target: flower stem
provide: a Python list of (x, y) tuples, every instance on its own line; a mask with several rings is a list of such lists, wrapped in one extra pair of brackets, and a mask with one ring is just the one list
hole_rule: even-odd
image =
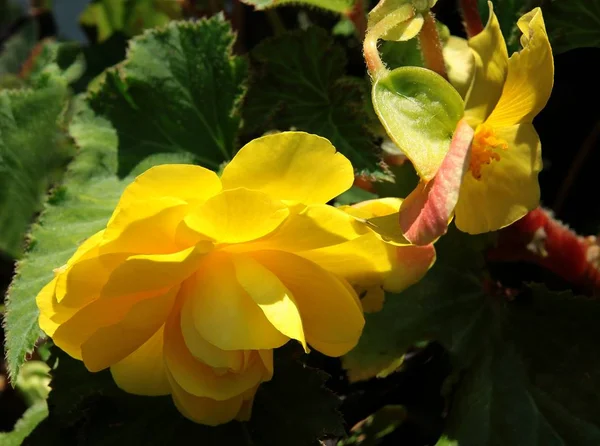
[(415, 13), (412, 5), (405, 4), (386, 16), (367, 31), (363, 44), (363, 50), (365, 59), (369, 73), (374, 79), (378, 79), (385, 75), (388, 71), (380, 57), (377, 47), (377, 41), (395, 26), (414, 17)]
[(422, 52), (425, 64), (426, 67), (447, 79), (446, 69), (442, 50), (442, 46), (433, 15), (429, 12), (424, 14), (424, 22), (419, 37)]
[(484, 28), (479, 12), (477, 4), (477, 0), (460, 0), (460, 9), (461, 9), (464, 22), (465, 29), (467, 33), (468, 38), (471, 38), (482, 32)]

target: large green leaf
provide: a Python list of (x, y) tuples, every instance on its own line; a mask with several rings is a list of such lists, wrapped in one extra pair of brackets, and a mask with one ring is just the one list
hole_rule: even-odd
[(572, 49), (584, 47), (600, 47), (600, 2), (587, 0), (552, 0), (544, 3), (542, 8), (546, 25), (554, 52), (559, 53), (567, 51)]
[(70, 165), (63, 185), (54, 191), (38, 223), (31, 230), (29, 250), (17, 266), (17, 272), (7, 294), (7, 308), (5, 320), (7, 360), (11, 376), (16, 377), (27, 353), (31, 351), (36, 341), (42, 334), (38, 326), (38, 311), (35, 300), (37, 293), (53, 278), (53, 269), (64, 264), (82, 241), (103, 227), (110, 216), (125, 184), (115, 177), (117, 137), (107, 120), (95, 117), (89, 110), (79, 110), (71, 123), (69, 131), (79, 149), (78, 157)]
[(12, 256), (20, 256), (24, 243), (24, 235), (34, 216), (41, 208), (41, 204), (52, 179), (55, 170), (65, 162), (68, 154), (67, 145), (61, 138), (58, 126), (59, 115), (66, 103), (66, 90), (57, 85), (53, 88), (34, 90), (0, 90), (0, 250)]
[(131, 41), (127, 59), (123, 64), (107, 71), (104, 79), (97, 90), (90, 93), (91, 105), (98, 113), (107, 116), (116, 129), (119, 140), (119, 175), (124, 176), (140, 161), (150, 154), (164, 152), (193, 153), (199, 164), (215, 169), (223, 162), (231, 158), (235, 150), (234, 145), (240, 121), (236, 108), (243, 94), (246, 75), (246, 64), (242, 58), (230, 55), (234, 38), (229, 25), (220, 15), (211, 19), (194, 22), (172, 22), (166, 27), (149, 31)]
[(464, 105), (459, 93), (444, 79), (433, 71), (418, 67), (399, 67), (375, 81), (372, 88), (372, 99), (374, 108), (389, 137), (410, 159), (421, 177), (428, 180), (434, 177), (449, 148), (456, 125), (463, 115)]
[(491, 282), (482, 275), (480, 251), (485, 238), (476, 241), (475, 245), (468, 243), (471, 238), (452, 231), (437, 243), (439, 258), (438, 262), (423, 280), (399, 295), (387, 295), (383, 311), (367, 315), (366, 327), (358, 346), (343, 359), (351, 378), (364, 379), (384, 371), (412, 345), (422, 341), (439, 341), (449, 352), (454, 371), (447, 384), (449, 403), (449, 411), (446, 429), (447, 440), (458, 446), (550, 445), (589, 446), (600, 444), (600, 394), (596, 391), (600, 385), (600, 358), (596, 353), (600, 330), (596, 322), (600, 316), (600, 301), (573, 296), (569, 293), (553, 293), (540, 286), (533, 286), (515, 297), (501, 288), (495, 289)]
[(176, 409), (170, 397), (146, 397), (127, 394), (116, 386), (108, 370), (93, 374), (89, 373), (81, 362), (72, 359), (61, 352), (56, 351), (59, 360), (52, 383), (53, 390), (49, 398), (50, 416), (23, 444), (55, 446), (67, 444), (83, 444), (94, 446), (121, 444), (141, 444), (149, 446), (164, 446), (173, 444), (174, 439), (186, 439), (202, 445), (271, 446), (285, 445), (304, 446), (315, 444), (316, 440), (326, 434), (343, 435), (343, 429), (341, 417), (337, 410), (339, 399), (323, 387), (327, 375), (319, 371), (306, 367), (292, 359), (285, 349), (279, 349), (275, 359), (275, 374), (272, 381), (262, 384), (256, 396), (251, 420), (247, 423), (232, 422), (218, 427), (207, 427), (188, 421)]
[(251, 53), (257, 75), (249, 90), (244, 106), (244, 131), (252, 133), (260, 133), (275, 129), (284, 131), (293, 128), (322, 136), (330, 140), (336, 149), (348, 157), (356, 169), (373, 171), (377, 169), (377, 158), (373, 138), (366, 129), (368, 118), (364, 101), (364, 84), (362, 80), (345, 76), (346, 59), (342, 48), (336, 45), (323, 29), (312, 27), (305, 31), (290, 32), (262, 43)]
[(339, 13), (349, 13), (352, 9), (355, 2), (354, 0), (241, 0), (245, 3), (252, 6), (257, 10), (262, 10), (273, 7), (291, 5), (299, 5), (312, 6)]

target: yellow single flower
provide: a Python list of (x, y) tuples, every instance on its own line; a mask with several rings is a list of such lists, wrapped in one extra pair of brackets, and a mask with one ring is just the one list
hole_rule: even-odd
[(507, 48), (490, 2), (490, 16), (484, 31), (469, 40), (475, 62), (474, 76), (465, 102), (465, 118), (471, 127), (475, 130), (468, 169), (462, 180), (458, 201), (455, 208), (455, 223), (460, 230), (470, 233), (481, 233), (496, 230), (511, 224), (539, 205), (540, 191), (537, 177), (542, 168), (540, 140), (532, 124), (533, 118), (543, 109), (549, 98), (553, 86), (554, 70), (552, 51), (547, 35), (541, 10), (537, 7), (519, 19), (517, 25), (523, 34), (521, 38), (522, 50), (508, 57)]
[[(212, 171), (193, 165), (163, 165), (148, 170), (127, 187), (106, 228), (85, 241), (65, 266), (57, 268), (55, 278), (37, 295), (41, 328), (61, 348), (94, 372), (110, 367), (116, 385), (128, 392), (141, 395), (171, 395), (180, 412), (192, 421), (212, 425), (249, 418), (254, 395), (260, 383), (271, 379), (273, 372), (273, 350), (292, 339), (332, 357), (343, 355), (356, 345), (364, 324), (361, 304), (353, 287), (363, 290), (381, 286), (396, 293), (420, 279), (436, 258), (432, 247), (399, 246), (386, 241), (350, 212), (324, 204), (353, 185), (353, 167), (326, 139), (300, 132), (287, 132), (258, 138), (243, 147), (219, 177)], [(400, 207), (397, 203), (381, 212), (394, 213)]]

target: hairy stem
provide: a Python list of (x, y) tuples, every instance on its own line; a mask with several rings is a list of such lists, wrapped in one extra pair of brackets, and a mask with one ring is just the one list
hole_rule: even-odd
[(479, 12), (477, 4), (477, 0), (460, 0), (460, 8), (461, 10), (465, 28), (468, 38), (471, 38), (482, 32), (484, 28)]
[(443, 49), (434, 18), (430, 11), (424, 14), (424, 22), (419, 37), (423, 57), (426, 67), (447, 79), (447, 74), (442, 49)]

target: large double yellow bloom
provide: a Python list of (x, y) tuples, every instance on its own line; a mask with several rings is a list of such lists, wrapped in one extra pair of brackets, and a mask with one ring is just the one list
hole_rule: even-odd
[(552, 52), (540, 8), (535, 9), (521, 17), (517, 24), (522, 33), (521, 40), (522, 50), (508, 57), (507, 48), (497, 19), (490, 4), (490, 17), (484, 31), (469, 40), (475, 63), (474, 77), (466, 99), (465, 118), (475, 131), (468, 170), (463, 178), (455, 211), (455, 221), (458, 228), (468, 233), (480, 233), (496, 230), (511, 224), (539, 205), (540, 193), (537, 176), (542, 169), (540, 140), (532, 124), (533, 118), (540, 112), (547, 102), (553, 86), (554, 70)]
[[(84, 242), (66, 265), (56, 270), (55, 278), (37, 295), (41, 327), (65, 352), (82, 361), (91, 372), (109, 367), (118, 386), (130, 393), (145, 395), (170, 395), (183, 415), (197, 422), (213, 425), (250, 416), (251, 404), (258, 386), (273, 375), (273, 350), (292, 339), (330, 356), (341, 356), (356, 345), (364, 324), (361, 303), (353, 287), (365, 290), (378, 286), (398, 292), (421, 278), (435, 259), (433, 247), (398, 246), (385, 242), (352, 213), (324, 204), (350, 187), (354, 178), (352, 164), (324, 138), (299, 132), (287, 132), (256, 139), (241, 149), (219, 178), (214, 172), (195, 165), (163, 165), (148, 170), (127, 187), (106, 228)], [(367, 218), (397, 212), (400, 200), (375, 201), (363, 205), (359, 213)]]

